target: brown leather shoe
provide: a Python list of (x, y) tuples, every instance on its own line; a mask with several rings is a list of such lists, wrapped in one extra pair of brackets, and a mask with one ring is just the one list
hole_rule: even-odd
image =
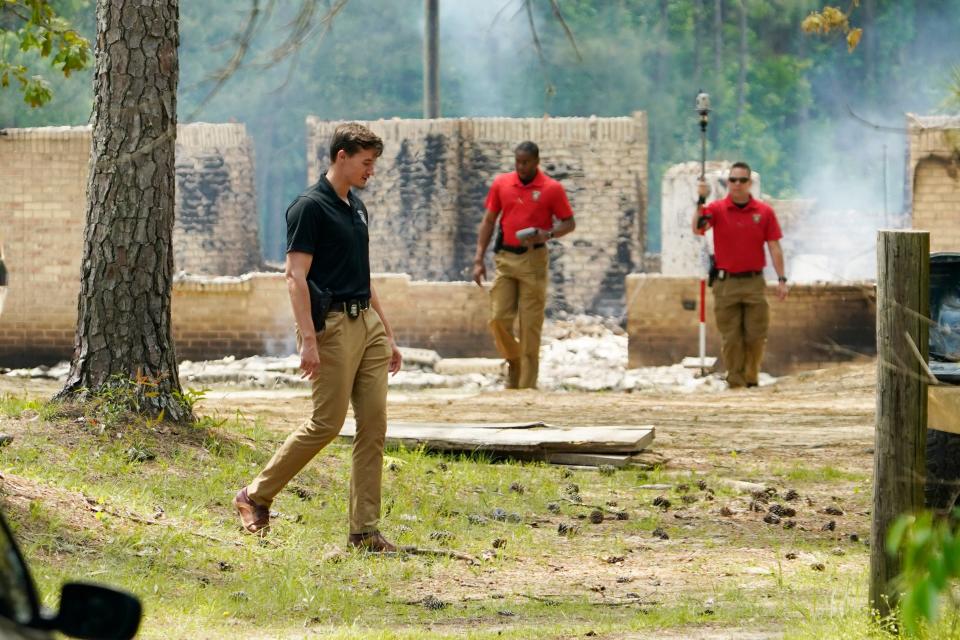
[(246, 486), (238, 492), (233, 500), (233, 503), (239, 514), (242, 526), (248, 533), (256, 533), (269, 528), (269, 508), (255, 503), (248, 496)]
[(395, 552), (399, 549), (391, 543), (378, 531), (368, 532), (369, 533), (353, 534), (348, 535), (348, 546), (376, 553), (387, 552)]

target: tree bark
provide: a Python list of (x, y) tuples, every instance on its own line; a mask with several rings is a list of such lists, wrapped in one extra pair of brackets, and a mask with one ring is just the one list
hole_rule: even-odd
[(97, 392), (105, 387), (134, 380), (137, 400), (142, 411), (174, 420), (189, 419), (191, 411), (176, 396), (181, 391), (171, 333), (171, 293), (173, 269), (172, 234), (174, 222), (176, 103), (178, 76), (178, 0), (99, 0), (97, 4), (97, 36), (95, 62), (92, 146), (75, 348), (70, 373), (60, 397)]

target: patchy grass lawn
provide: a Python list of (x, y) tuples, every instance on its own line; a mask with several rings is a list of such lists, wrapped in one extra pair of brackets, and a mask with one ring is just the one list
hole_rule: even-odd
[[(659, 452), (664, 464), (607, 473), (402, 450), (389, 452), (384, 490), (384, 532), (397, 543), (467, 555), (467, 560), (441, 554), (382, 557), (345, 549), (349, 446), (336, 443), (321, 453), (276, 500), (273, 529), (264, 538), (243, 534), (231, 506), (232, 495), (264, 465), (284, 436), (277, 426), (240, 412), (205, 416), (194, 426), (149, 425), (117, 414), (104, 418), (19, 395), (0, 395), (0, 430), (15, 437), (0, 453), (2, 503), (27, 555), (46, 605), (55, 606), (60, 583), (81, 577), (129, 589), (145, 601), (144, 638), (574, 638), (890, 638), (866, 613), (871, 458), (860, 440), (836, 450), (789, 456), (741, 447), (690, 449), (676, 433)], [(729, 480), (758, 482), (769, 490), (752, 494)], [(952, 637), (950, 618), (930, 637)], [(443, 408), (455, 416), (457, 405)]]

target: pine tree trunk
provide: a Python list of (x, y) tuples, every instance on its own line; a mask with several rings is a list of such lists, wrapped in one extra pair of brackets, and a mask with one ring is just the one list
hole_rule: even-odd
[(746, 103), (746, 83), (748, 56), (748, 32), (747, 9), (745, 0), (739, 0), (739, 26), (740, 32), (739, 55), (739, 65), (737, 85), (737, 111), (736, 115), (738, 128), (740, 126), (742, 117), (745, 111)]
[(876, 95), (878, 91), (877, 60), (878, 52), (877, 41), (878, 37), (876, 21), (876, 5), (875, 0), (866, 0), (863, 4), (864, 16), (863, 27), (865, 36), (862, 41), (865, 46), (865, 82), (867, 95)]
[(99, 0), (97, 4), (97, 31), (91, 166), (88, 184), (86, 218), (75, 348), (69, 376), (60, 397), (95, 392), (120, 380), (137, 380), (139, 406), (146, 412), (176, 420), (189, 419), (190, 412), (177, 397), (180, 387), (171, 333), (171, 292), (173, 269), (172, 234), (174, 222), (176, 96), (178, 77), (178, 0)]
[[(723, 0), (715, 0), (714, 5), (714, 24), (713, 28), (714, 34), (714, 85), (713, 89), (719, 99), (723, 91), (724, 84), (723, 69)], [(718, 146), (719, 140), (719, 123), (715, 113), (714, 116), (714, 125), (708, 130), (711, 145), (715, 150)]]
[(703, 34), (702, 23), (702, 18), (704, 10), (703, 0), (694, 0), (692, 17), (693, 23), (694, 48), (693, 73), (694, 84), (698, 90), (703, 90), (702, 83), (703, 48), (702, 43)]

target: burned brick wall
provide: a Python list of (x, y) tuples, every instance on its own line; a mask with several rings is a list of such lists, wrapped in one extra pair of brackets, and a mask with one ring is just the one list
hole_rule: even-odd
[(908, 113), (909, 158), (908, 163), (907, 190), (912, 218), (912, 228), (930, 231), (930, 251), (960, 251), (960, 116), (916, 116)]
[(176, 162), (176, 220), (173, 238), (175, 269), (189, 273), (212, 275), (237, 275), (259, 269), (262, 263), (259, 240), (259, 229), (254, 186), (252, 142), (242, 124), (207, 124), (201, 123), (181, 126), (178, 131)]
[[(419, 120), (383, 120), (364, 123), (384, 139), (385, 150), (377, 166), (377, 173), (361, 195), (371, 214), (371, 264), (373, 271), (408, 272), (414, 279), (452, 281), (470, 279), (479, 223), (484, 213), (484, 199), (495, 175), (513, 170), (513, 149), (521, 140), (533, 140), (540, 146), (542, 171), (563, 183), (576, 215), (576, 232), (551, 244), (551, 286), (549, 311), (589, 312), (620, 317), (624, 311), (624, 276), (643, 269), (643, 240), (646, 221), (647, 133), (645, 113), (639, 112), (628, 118), (491, 118)], [(309, 182), (314, 183), (327, 168), (329, 139), (338, 123), (310, 117), (307, 121)]]
[[(0, 320), (0, 366), (30, 365), (69, 358), (73, 350), (79, 292), (85, 218), (85, 194), (90, 158), (90, 127), (46, 127), (4, 130), (0, 140), (0, 228), (9, 276), (6, 304)], [(195, 124), (178, 126), (176, 219), (174, 233), (175, 269), (215, 275), (236, 275), (255, 268), (261, 264), (252, 171), (253, 166), (250, 142), (242, 125)]]
[[(762, 370), (778, 376), (844, 362), (865, 361), (876, 356), (875, 326), (876, 308), (874, 283), (842, 284), (827, 283), (792, 285), (788, 299), (781, 301), (776, 300), (774, 284), (768, 284), (767, 298), (770, 302), (770, 328)], [(628, 301), (627, 322), (629, 367), (638, 367), (671, 365), (698, 353), (699, 277), (634, 274), (627, 278)], [(707, 327), (706, 347), (708, 356), (720, 356), (720, 337), (714, 322), (713, 297), (712, 292), (706, 297)]]

